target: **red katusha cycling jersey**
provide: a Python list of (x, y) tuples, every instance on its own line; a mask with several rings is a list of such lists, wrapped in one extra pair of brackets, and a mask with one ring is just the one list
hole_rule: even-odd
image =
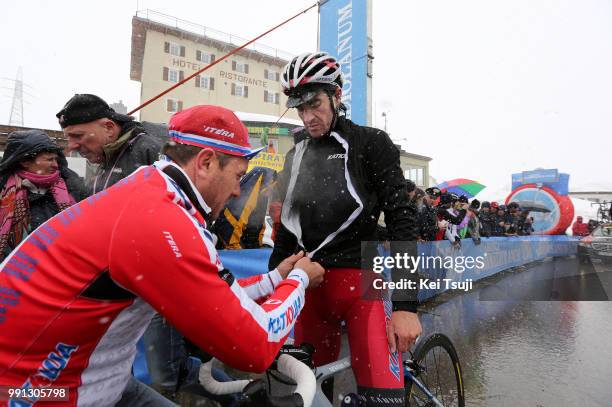
[[(244, 289), (222, 265), (202, 216), (185, 196), (188, 191), (204, 209), (208, 207), (181, 169), (169, 162), (158, 162), (153, 166), (143, 167), (113, 186), (60, 213), (31, 234), (0, 266), (0, 385), (13, 387), (66, 386), (70, 388), (70, 402), (61, 405), (84, 406), (112, 406), (118, 401), (128, 380), (135, 353), (135, 345), (156, 311), (164, 315), (177, 329), (205, 351), (234, 367), (250, 371), (264, 371), (273, 360), (303, 306), (308, 277), (302, 270), (294, 270), (282, 281), (277, 271), (242, 282)], [(179, 170), (183, 183), (166, 174), (168, 165)], [(37, 400), (0, 402), (13, 406), (30, 406)], [(272, 294), (260, 307), (248, 296), (259, 297)], [(46, 406), (58, 405), (45, 401)]]

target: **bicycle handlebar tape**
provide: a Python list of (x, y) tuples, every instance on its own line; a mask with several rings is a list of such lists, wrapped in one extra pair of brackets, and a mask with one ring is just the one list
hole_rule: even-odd
[[(286, 402), (298, 403), (298, 404), (273, 404), (278, 407), (293, 405), (297, 405), (309, 407), (312, 403), (316, 389), (316, 379), (313, 372), (308, 366), (296, 359), (286, 354), (281, 354), (278, 359), (278, 371), (284, 374), (296, 382), (297, 386), (293, 395), (287, 397), (279, 398), (274, 401), (283, 401), (280, 399), (287, 399)], [(299, 402), (300, 397), (302, 402), (300, 405)], [(294, 396), (300, 396), (298, 398)]]
[(212, 368), (214, 357), (207, 362), (202, 364), (199, 371), (199, 380), (202, 386), (210, 393), (216, 395), (225, 395), (242, 392), (244, 389), (250, 382), (249, 380), (239, 380), (224, 382), (220, 382), (214, 379), (212, 375)]

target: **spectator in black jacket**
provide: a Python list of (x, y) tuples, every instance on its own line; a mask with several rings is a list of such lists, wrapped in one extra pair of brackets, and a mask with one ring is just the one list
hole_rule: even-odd
[(481, 225), (481, 229), (480, 233), (482, 237), (489, 237), (493, 235), (493, 232), (495, 220), (495, 214), (491, 212), (491, 204), (487, 201), (483, 201), (479, 213), (479, 218)]
[(504, 236), (506, 231), (507, 220), (506, 207), (505, 205), (499, 205), (497, 209), (493, 231), (493, 236)]
[(533, 227), (533, 218), (529, 216), (530, 212), (529, 210), (522, 210), (518, 216), (517, 227), (517, 231), (519, 235), (527, 236), (532, 234), (534, 230)]
[(159, 157), (164, 140), (148, 134), (140, 122), (134, 121), (133, 117), (115, 112), (105, 101), (96, 95), (86, 94), (77, 94), (71, 98), (60, 112), (56, 115), (65, 135), (68, 139), (70, 151), (78, 151), (81, 156), (87, 159), (90, 163), (99, 165), (93, 181), (87, 183), (91, 195), (109, 187), (130, 174), (140, 166), (149, 165), (156, 161)]
[(506, 215), (507, 223), (516, 226), (520, 214), (520, 210), (519, 206), (517, 202), (510, 202), (507, 206), (507, 213)]
[(418, 224), (419, 222), (419, 239), (426, 241), (435, 241), (438, 230), (437, 208), (435, 206), (436, 199), (440, 197), (441, 191), (436, 187), (426, 189), (422, 202), (422, 205), (419, 211)]

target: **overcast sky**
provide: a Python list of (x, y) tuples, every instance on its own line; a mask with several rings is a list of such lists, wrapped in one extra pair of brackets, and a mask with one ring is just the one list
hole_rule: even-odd
[[(510, 184), (510, 173), (537, 168), (556, 168), (571, 174), (570, 188), (592, 184), (611, 187), (612, 142), (612, 2), (589, 0), (576, 1), (480, 0), (397, 1), (373, 0), (374, 74), (374, 124), (383, 128), (382, 111), (387, 111), (389, 133), (409, 151), (432, 157), (431, 174), (439, 181), (458, 177), (476, 179), (488, 186), (491, 192)], [(140, 84), (129, 80), (131, 19), (137, 8), (137, 1), (25, 1), (3, 3), (0, 30), (0, 78), (13, 78), (21, 65), (26, 86), (25, 125), (59, 129), (54, 115), (74, 93), (96, 93), (109, 102), (123, 100), (129, 109), (138, 105)], [(138, 5), (250, 39), (314, 2), (310, 1), (178, 1), (140, 0)], [(317, 12), (313, 10), (260, 41), (265, 44), (296, 54), (316, 48)], [(0, 79), (0, 123), (9, 123), (12, 81)]]

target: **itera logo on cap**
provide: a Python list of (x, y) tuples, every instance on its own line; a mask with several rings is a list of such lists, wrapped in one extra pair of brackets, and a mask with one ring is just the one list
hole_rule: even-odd
[(203, 148), (209, 148), (226, 154), (248, 158), (253, 158), (266, 147), (252, 149), (248, 141), (248, 131), (238, 117), (230, 110), (219, 106), (205, 105), (198, 105), (172, 115), (169, 125), (169, 134), (174, 142), (191, 145)]
[(205, 132), (211, 133), (215, 135), (220, 135), (225, 137), (234, 138), (234, 133), (226, 130), (215, 128), (210, 126), (206, 126), (204, 129)]

